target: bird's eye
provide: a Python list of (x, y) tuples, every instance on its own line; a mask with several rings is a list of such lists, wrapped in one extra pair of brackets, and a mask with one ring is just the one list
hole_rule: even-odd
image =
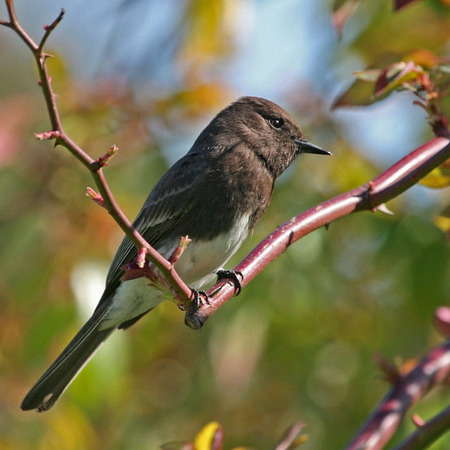
[(277, 129), (281, 128), (284, 124), (284, 120), (281, 118), (270, 118), (269, 121), (270, 125), (275, 128)]

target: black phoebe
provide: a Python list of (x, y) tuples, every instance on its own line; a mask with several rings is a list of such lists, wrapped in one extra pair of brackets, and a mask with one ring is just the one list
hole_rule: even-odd
[[(275, 181), (300, 153), (330, 154), (305, 141), (301, 130), (287, 112), (272, 102), (258, 97), (243, 97), (220, 112), (201, 133), (188, 153), (172, 166), (159, 181), (150, 194), (133, 225), (153, 247), (168, 259), (179, 245), (181, 237), (188, 235), (192, 240), (176, 264), (177, 271), (186, 283), (198, 289), (213, 278), (215, 272), (225, 264), (241, 245), (267, 208), (270, 201)], [(150, 286), (147, 277), (123, 281), (124, 265), (137, 259), (137, 249), (126, 236), (118, 249), (108, 273), (105, 290), (92, 316), (26, 396), (21, 405), (22, 410), (36, 409), (42, 412), (50, 408), (104, 340), (116, 329), (126, 329), (159, 304), (167, 296)]]

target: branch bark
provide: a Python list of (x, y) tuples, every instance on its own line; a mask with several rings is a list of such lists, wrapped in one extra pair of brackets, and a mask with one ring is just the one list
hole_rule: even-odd
[(145, 249), (147, 258), (157, 267), (162, 275), (168, 282), (172, 288), (176, 303), (186, 311), (193, 307), (193, 292), (184, 282), (176, 272), (173, 266), (148, 243), (132, 225), (117, 203), (109, 187), (102, 169), (110, 158), (103, 156), (95, 160), (80, 147), (65, 133), (56, 103), (56, 98), (48, 71), (46, 62), (49, 55), (43, 51), (44, 46), (51, 33), (64, 17), (64, 9), (51, 24), (44, 27), (45, 31), (38, 45), (23, 28), (19, 22), (15, 10), (13, 0), (5, 0), (10, 21), (1, 21), (0, 24), (9, 27), (21, 38), (31, 51), (35, 60), (39, 75), (39, 84), (42, 89), (52, 130), (47, 132), (37, 134), (36, 138), (42, 140), (54, 140), (55, 146), (60, 145), (64, 147), (89, 170), (100, 193), (103, 206), (138, 249)]
[[(357, 188), (339, 195), (320, 204), (300, 214), (284, 223), (262, 241), (234, 270), (239, 271), (243, 274), (242, 288), (249, 283), (259, 272), (288, 248), (292, 244), (304, 236), (317, 229), (354, 212), (383, 210), (385, 202), (398, 196), (416, 183), (434, 168), (440, 165), (450, 157), (450, 140), (445, 137), (436, 137), (413, 151), (372, 180)], [(221, 281), (208, 290), (208, 302), (204, 302), (197, 310), (186, 314), (186, 321), (192, 328), (200, 328), (206, 320), (234, 295), (234, 285)]]
[[(256, 247), (235, 269), (244, 275), (242, 286), (248, 284), (259, 272), (297, 240), (314, 230), (333, 221), (357, 211), (383, 209), (383, 203), (399, 195), (413, 185), (427, 173), (450, 157), (448, 130), (445, 137), (437, 137), (412, 152), (373, 180), (359, 187), (320, 204), (291, 219), (280, 226)], [(56, 145), (64, 146), (90, 171), (100, 194), (95, 200), (103, 205), (124, 232), (139, 249), (145, 249), (147, 258), (156, 266), (172, 288), (176, 303), (186, 311), (185, 323), (193, 329), (199, 329), (211, 315), (235, 294), (235, 286), (221, 280), (208, 290), (207, 296), (198, 309), (194, 308), (193, 293), (176, 272), (173, 265), (159, 254), (134, 228), (115, 200), (110, 190), (102, 169), (109, 158), (103, 156), (95, 160), (82, 149), (65, 133), (56, 103), (50, 77), (47, 70), (46, 61), (49, 55), (43, 52), (44, 45), (52, 32), (64, 16), (64, 9), (51, 24), (45, 27), (45, 32), (38, 45), (21, 26), (15, 13), (13, 0), (5, 0), (9, 16), (9, 22), (1, 21), (0, 23), (13, 29), (29, 48), (34, 56), (38, 69), (40, 78), (39, 83), (42, 88), (52, 128), (50, 132), (41, 133), (35, 136), (39, 139), (54, 139)]]
[[(437, 137), (412, 152), (373, 180), (357, 188), (326, 201), (285, 222), (257, 246), (235, 269), (244, 275), (242, 286), (246, 285), (266, 266), (295, 242), (313, 230), (356, 211), (382, 209), (385, 202), (399, 195), (413, 185), (426, 174), (450, 157), (450, 149), (447, 129), (446, 137)], [(194, 329), (201, 328), (206, 320), (218, 309), (235, 294), (234, 285), (221, 281), (215, 284), (207, 293), (208, 297), (197, 309), (193, 308), (193, 293), (176, 272), (173, 265), (160, 255), (134, 228), (115, 200), (106, 180), (102, 168), (108, 159), (103, 156), (95, 160), (82, 149), (65, 133), (55, 100), (55, 96), (46, 64), (49, 55), (43, 52), (44, 45), (52, 32), (64, 16), (64, 9), (51, 24), (45, 27), (45, 32), (39, 44), (35, 43), (21, 26), (15, 13), (13, 0), (5, 0), (10, 20), (0, 22), (14, 30), (30, 49), (35, 59), (39, 73), (41, 85), (53, 131), (37, 134), (38, 139), (54, 139), (55, 145), (62, 145), (72, 153), (90, 172), (100, 193), (102, 202), (109, 213), (125, 233), (139, 249), (145, 249), (147, 258), (156, 266), (172, 287), (178, 305), (187, 311), (185, 321), (187, 325)]]
[[(374, 179), (359, 187), (328, 200), (304, 212), (282, 224), (256, 247), (235, 269), (243, 274), (242, 286), (247, 285), (261, 271), (297, 240), (317, 229), (354, 212), (383, 210), (384, 203), (396, 197), (418, 182), (421, 178), (450, 157), (449, 132), (440, 128), (440, 135), (410, 153)], [(95, 200), (102, 204), (125, 233), (157, 268), (172, 287), (178, 304), (187, 310), (185, 322), (193, 329), (201, 328), (207, 319), (235, 294), (235, 286), (226, 281), (217, 282), (207, 293), (208, 297), (195, 311), (192, 307), (192, 292), (175, 271), (173, 265), (152, 248), (133, 227), (116, 202), (103, 173), (103, 167), (113, 154), (112, 150), (104, 156), (94, 160), (65, 133), (56, 103), (56, 98), (46, 64), (49, 55), (44, 52), (45, 43), (64, 16), (64, 9), (51, 24), (45, 27), (45, 32), (39, 43), (35, 42), (20, 25), (15, 12), (13, 0), (5, 0), (10, 21), (0, 21), (0, 25), (7, 26), (17, 33), (33, 54), (39, 73), (39, 83), (43, 91), (52, 130), (35, 136), (39, 139), (54, 140), (55, 145), (61, 145), (73, 154), (91, 173), (100, 194)], [(396, 381), (391, 390), (365, 425), (349, 445), (348, 449), (367, 448), (380, 449), (390, 438), (408, 409), (432, 388), (450, 377), (450, 340), (433, 350), (410, 372)], [(396, 448), (401, 449), (418, 448), (416, 443), (429, 442), (449, 426), (450, 412), (449, 407), (414, 433)]]
[(401, 443), (394, 447), (393, 450), (415, 450), (422, 449), (434, 442), (445, 433), (450, 430), (450, 406), (440, 413), (424, 424), (423, 424), (413, 433)]
[[(450, 339), (443, 344), (432, 350), (408, 373), (404, 376), (399, 377), (397, 381), (393, 383), (391, 390), (381, 402), (367, 422), (348, 446), (347, 450), (369, 449), (376, 450), (384, 448), (396, 430), (408, 410), (423, 397), (432, 388), (450, 380)], [(450, 423), (450, 414), (446, 409), (431, 425), (426, 435), (427, 439), (436, 439), (439, 435), (448, 430)], [(412, 446), (414, 442), (421, 442), (421, 437), (425, 438), (425, 431), (421, 436), (418, 429), (416, 437), (412, 437), (415, 433), (404, 444), (400, 444), (396, 449), (416, 449), (423, 448), (422, 445)], [(447, 429), (442, 427), (446, 423)]]

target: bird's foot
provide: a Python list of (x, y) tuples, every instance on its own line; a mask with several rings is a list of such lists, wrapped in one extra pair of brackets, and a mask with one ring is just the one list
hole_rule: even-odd
[(242, 289), (242, 285), (241, 281), (244, 279), (243, 275), (241, 271), (228, 270), (224, 269), (220, 269), (215, 272), (218, 278), (217, 281), (222, 280), (228, 280), (232, 282), (234, 286), (235, 292), (235, 296), (239, 295)]
[(201, 290), (201, 291), (191, 288), (191, 295), (188, 304), (184, 303), (177, 303), (178, 308), (183, 311), (190, 313), (195, 313), (202, 305), (206, 304), (210, 304), (208, 295), (205, 291)]
[(210, 304), (208, 296), (205, 291), (198, 291), (194, 289), (191, 289), (193, 298), (190, 308), (186, 311), (185, 320), (185, 324), (191, 328), (196, 330), (200, 329), (203, 325), (203, 321), (198, 317), (197, 317), (196, 313), (201, 306), (205, 304)]
[(196, 290), (191, 288), (191, 289), (193, 296), (193, 302), (192, 309), (195, 311), (201, 306), (204, 304), (209, 304), (209, 298), (206, 292), (202, 290)]

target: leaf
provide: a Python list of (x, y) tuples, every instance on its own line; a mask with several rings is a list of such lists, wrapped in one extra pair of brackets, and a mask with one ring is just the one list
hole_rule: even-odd
[(366, 69), (368, 70), (360, 71), (356, 71), (353, 73), (357, 79), (368, 82), (376, 82), (382, 72), (380, 69)]
[(446, 161), (438, 167), (432, 170), (432, 171), (419, 181), (419, 183), (430, 188), (441, 189), (450, 186), (450, 159)]
[(217, 422), (210, 422), (201, 429), (197, 435), (195, 439), (194, 446), (195, 450), (221, 450), (223, 446), (223, 430), (221, 425)]
[(448, 235), (447, 236), (450, 240), (450, 206), (449, 206), (443, 210), (440, 214), (433, 219), (434, 225)]
[(212, 0), (208, 1), (200, 0), (188, 0), (184, 26), (186, 31), (180, 51), (180, 56), (187, 61), (195, 61), (196, 66), (205, 62), (211, 58), (215, 58), (228, 55), (233, 47), (233, 42), (230, 25), (235, 17), (236, 11), (231, 2), (227, 2), (223, 0)]
[(446, 74), (450, 74), (450, 65), (446, 64), (448, 65), (440, 65), (438, 68), (439, 71), (444, 73)]
[(383, 99), (393, 91), (399, 89), (407, 89), (415, 91), (422, 89), (429, 84), (429, 79), (427, 74), (421, 66), (416, 64), (412, 61), (405, 62), (401, 61), (387, 66), (384, 70), (371, 69), (360, 71), (354, 73), (357, 78), (350, 88), (338, 97), (332, 105), (332, 109), (344, 106), (366, 106), (377, 102)]
[(202, 117), (209, 112), (212, 112), (223, 106), (233, 95), (231, 89), (223, 83), (219, 82), (204, 83), (189, 79), (186, 82), (186, 88), (155, 102), (154, 105), (156, 114), (166, 120), (186, 121)]
[(41, 439), (39, 448), (63, 448), (69, 450), (74, 450), (82, 448), (96, 448), (101, 443), (97, 441), (95, 429), (93, 425), (81, 411), (75, 407), (70, 405), (64, 408), (60, 408), (57, 415), (50, 415), (46, 420), (46, 425), (45, 432)]
[(422, 74), (424, 73), (423, 69), (412, 62), (413, 61), (406, 62), (401, 61), (390, 65), (383, 70), (377, 80), (375, 86), (375, 96), (380, 97), (385, 94), (389, 93), (408, 82), (415, 80)]
[(332, 110), (341, 107), (366, 106), (371, 104), (379, 100), (374, 98), (373, 91), (373, 83), (367, 82), (357, 78), (352, 84), (349, 88), (336, 98), (331, 107)]

